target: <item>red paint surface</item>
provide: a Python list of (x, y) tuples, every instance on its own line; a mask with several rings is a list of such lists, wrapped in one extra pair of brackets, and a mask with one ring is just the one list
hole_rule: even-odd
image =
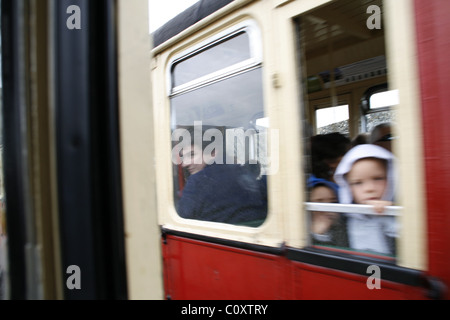
[(243, 250), (172, 236), (167, 236), (166, 242), (163, 246), (165, 279), (166, 279), (166, 294), (175, 299), (256, 299), (260, 300), (269, 299), (284, 299), (285, 295), (282, 289), (285, 278), (283, 270), (285, 266), (280, 257), (267, 254), (257, 253), (247, 250)]
[(385, 281), (381, 281), (381, 289), (368, 289), (366, 283), (370, 275), (364, 276), (292, 261), (284, 257), (235, 248), (174, 236), (168, 235), (163, 246), (165, 286), (166, 297), (178, 300), (190, 299), (215, 300), (242, 300), (339, 299), (425, 299), (423, 289)]
[[(415, 0), (418, 60), (420, 79), (420, 91), (421, 97), (426, 185), (427, 224), (428, 232), (427, 236), (428, 244), (429, 273), (443, 280), (449, 288), (450, 282), (450, 204), (448, 198), (450, 191), (450, 105), (449, 101), (450, 85), (450, 0), (435, 0), (431, 1)], [(449, 300), (450, 295), (446, 294)]]

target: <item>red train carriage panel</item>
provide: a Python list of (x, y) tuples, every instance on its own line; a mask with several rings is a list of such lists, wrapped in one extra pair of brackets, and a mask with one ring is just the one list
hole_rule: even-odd
[(288, 297), (285, 291), (285, 284), (290, 282), (289, 275), (286, 264), (279, 254), (273, 254), (277, 249), (268, 248), (259, 252), (250, 247), (246, 249), (211, 243), (208, 239), (200, 240), (190, 239), (183, 235), (176, 236), (165, 233), (163, 243), (163, 257), (164, 261), (166, 298), (171, 299), (256, 299), (261, 300), (284, 299)]
[[(424, 156), (426, 175), (426, 186), (427, 208), (429, 273), (440, 278), (448, 285), (450, 281), (450, 232), (450, 203), (445, 195), (450, 194), (450, 164), (447, 160), (450, 156), (450, 128), (448, 124), (450, 117), (450, 109), (448, 105), (448, 84), (450, 80), (450, 61), (447, 54), (450, 49), (449, 33), (450, 27), (450, 3), (446, 1), (426, 1), (415, 0), (415, 6), (418, 56), (420, 75), (420, 81), (423, 135), (425, 152)], [(450, 297), (447, 291), (446, 299)]]
[[(163, 230), (163, 256), (166, 299), (184, 300), (189, 299), (211, 300), (232, 299), (254, 300), (293, 299), (385, 299), (393, 300), (412, 299), (422, 299), (434, 293), (427, 288), (426, 277), (420, 272), (372, 261), (361, 262), (356, 259), (339, 258), (319, 252), (289, 249), (285, 247), (277, 249), (228, 241), (189, 234)], [(378, 283), (374, 282), (369, 268), (372, 263), (377, 263), (383, 276)]]

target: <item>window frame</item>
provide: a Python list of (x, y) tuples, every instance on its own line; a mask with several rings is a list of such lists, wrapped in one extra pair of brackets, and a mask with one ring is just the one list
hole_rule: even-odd
[[(201, 21), (196, 28), (188, 31), (182, 36), (182, 40), (164, 47), (153, 50), (152, 72), (154, 81), (164, 77), (165, 81), (155, 85), (154, 98), (155, 104), (165, 108), (155, 108), (156, 130), (155, 128), (156, 138), (162, 142), (161, 146), (163, 151), (156, 158), (156, 164), (165, 170), (157, 170), (157, 191), (158, 199), (162, 199), (158, 205), (160, 227), (174, 232), (187, 232), (191, 234), (264, 246), (278, 248), (283, 241), (283, 232), (279, 217), (273, 214), (273, 204), (271, 205), (269, 200), (267, 217), (263, 224), (257, 227), (253, 227), (190, 219), (184, 219), (178, 215), (173, 197), (174, 192), (173, 179), (173, 165), (170, 159), (171, 154), (170, 131), (170, 99), (175, 96), (218, 81), (215, 75), (196, 83), (190, 83), (189, 87), (173, 91), (171, 73), (173, 63), (182, 59), (194, 51), (209, 45), (213, 45), (213, 41), (221, 41), (225, 38), (243, 30), (249, 33), (251, 53), (251, 59), (246, 60), (247, 64), (240, 69), (235, 70), (230, 76), (234, 76), (258, 68), (262, 68), (262, 88), (264, 99), (264, 114), (270, 118), (270, 104), (267, 99), (270, 91), (267, 68), (263, 68), (263, 55), (267, 49), (263, 45), (263, 37), (262, 33), (263, 25), (260, 11), (254, 11), (250, 8), (244, 12), (227, 16), (226, 20), (211, 24), (207, 21)], [(272, 196), (270, 190), (270, 178), (268, 178), (268, 199)]]
[[(171, 58), (168, 63), (166, 70), (167, 92), (169, 99), (173, 97), (215, 82), (227, 77), (231, 77), (238, 74), (261, 66), (263, 61), (262, 38), (259, 28), (254, 20), (250, 19), (237, 24), (218, 33), (185, 50)], [(200, 77), (178, 86), (174, 86), (172, 74), (175, 65), (199, 53), (217, 45), (243, 32), (248, 34), (250, 54), (250, 58), (235, 64)]]
[[(352, 212), (367, 215), (373, 215), (371, 207), (355, 204), (331, 204), (313, 203), (306, 201), (302, 201), (303, 211), (302, 218), (305, 221), (303, 231), (306, 239), (303, 246), (295, 248), (308, 250), (316, 246), (312, 245), (312, 235), (310, 229), (310, 213), (314, 211), (325, 211), (336, 212), (343, 214)], [(321, 97), (321, 93), (313, 92), (310, 97), (316, 97), (299, 103), (299, 108), (307, 108), (309, 112), (309, 118), (307, 115), (303, 120), (309, 120), (312, 130), (313, 135), (318, 135), (316, 113), (317, 110), (333, 106), (331, 101), (332, 97)], [(394, 110), (393, 106), (374, 109), (370, 109), (370, 96), (373, 94), (391, 90), (386, 84), (371, 86), (361, 97), (361, 102), (359, 110), (359, 117), (361, 120), (361, 127), (363, 132), (367, 132), (366, 128), (365, 115)], [(352, 127), (358, 116), (353, 114), (352, 110), (357, 110), (356, 102), (352, 96), (358, 92), (356, 87), (354, 92), (347, 92), (343, 90), (336, 95), (336, 106), (348, 104), (349, 114), (349, 134), (353, 132)], [(400, 213), (405, 211), (403, 202), (399, 201), (400, 205), (391, 206), (386, 208), (387, 215), (396, 217), (400, 226), (403, 227), (402, 221), (406, 218)], [(351, 258), (359, 258), (361, 252), (364, 256), (364, 252), (347, 248), (343, 248), (342, 253)], [(401, 259), (403, 259), (403, 253), (398, 249), (396, 255), (393, 259), (393, 264), (400, 264)], [(320, 247), (320, 251), (326, 254), (334, 255), (334, 252), (326, 247)], [(372, 258), (384, 260), (384, 255), (373, 252)], [(401, 245), (399, 239), (403, 235), (399, 233), (396, 246), (397, 250)], [(388, 82), (393, 76), (394, 72), (392, 70), (387, 76)], [(295, 60), (299, 69), (303, 68), (302, 62)], [(302, 185), (302, 190), (306, 196), (307, 190), (306, 185)], [(367, 106), (364, 109), (363, 102), (366, 101)], [(387, 48), (385, 50), (387, 54), (391, 48)], [(390, 35), (385, 35), (386, 40)], [(307, 170), (303, 172), (307, 175)], [(359, 212), (360, 208), (363, 211)]]
[[(257, 69), (262, 69), (262, 50), (261, 35), (254, 20), (246, 20), (222, 31), (208, 38), (196, 45), (184, 51), (170, 60), (166, 70), (166, 78), (170, 82), (168, 98), (170, 102), (170, 108), (172, 109), (172, 99), (188, 93), (216, 83), (220, 81), (223, 81)], [(224, 68), (220, 69), (177, 86), (173, 83), (174, 79), (173, 74), (174, 66), (194, 56), (226, 41), (242, 33), (247, 33), (249, 44), (250, 57), (245, 60)], [(178, 218), (188, 221), (200, 221), (203, 223), (211, 223), (216, 224), (221, 222), (213, 222), (200, 220), (181, 218), (175, 208)], [(261, 86), (262, 94), (264, 95), (263, 79), (261, 77)], [(237, 227), (243, 226), (229, 223), (224, 224)], [(175, 184), (172, 183), (173, 191), (178, 191)], [(268, 220), (269, 210), (265, 219), (262, 225)], [(172, 170), (172, 181), (174, 181), (174, 170)], [(261, 225), (254, 227), (245, 227), (248, 228), (257, 228)], [(170, 117), (172, 123), (172, 110)], [(265, 104), (262, 109), (265, 110)]]

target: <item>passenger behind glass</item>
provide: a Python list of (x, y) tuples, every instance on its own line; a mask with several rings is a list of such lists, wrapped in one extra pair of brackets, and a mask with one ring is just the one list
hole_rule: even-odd
[[(331, 245), (344, 247), (348, 247), (348, 243), (345, 225), (345, 217), (337, 213), (331, 212), (325, 212), (313, 211), (311, 214), (311, 226), (312, 244), (319, 245)], [(307, 185), (309, 192), (309, 202), (326, 203), (338, 203), (338, 188), (335, 183), (323, 179), (311, 177), (308, 181)]]
[(368, 142), (371, 134), (363, 132), (365, 133), (360, 133), (355, 137), (351, 140), (351, 147), (353, 147), (357, 145), (364, 144), (370, 143)]
[(321, 178), (326, 180), (333, 181), (333, 175), (341, 159), (351, 146), (351, 141), (344, 135), (338, 132), (334, 132), (332, 133), (316, 135), (311, 138), (311, 151), (312, 173), (316, 178)]
[(267, 215), (267, 195), (266, 176), (260, 176), (260, 164), (248, 164), (244, 165), (232, 164), (219, 164), (223, 161), (214, 162), (215, 152), (208, 155), (204, 154), (202, 146), (193, 144), (182, 149), (182, 166), (189, 171), (190, 175), (184, 188), (177, 209), (179, 215), (184, 218), (235, 224), (247, 224), (253, 226), (261, 225)]
[(354, 146), (343, 158), (336, 170), (335, 179), (339, 187), (339, 202), (346, 204), (360, 204), (373, 205), (377, 215), (366, 215), (354, 213), (347, 214), (347, 229), (350, 247), (354, 249), (368, 251), (391, 255), (395, 255), (395, 239), (397, 235), (397, 226), (395, 217), (382, 215), (386, 206), (393, 205), (395, 189), (395, 182), (394, 157), (392, 153), (381, 147), (369, 144)]
[(370, 143), (377, 145), (386, 149), (391, 152), (392, 152), (392, 143), (391, 143), (394, 138), (391, 131), (391, 124), (389, 123), (382, 123), (380, 124), (379, 124), (373, 128), (370, 134)]

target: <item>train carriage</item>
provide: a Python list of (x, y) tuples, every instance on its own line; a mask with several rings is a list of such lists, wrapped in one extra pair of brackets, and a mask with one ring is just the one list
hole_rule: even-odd
[[(429, 26), (435, 5), (443, 18), (446, 5), (437, 1), (428, 7), (419, 1), (321, 1), (232, 1), (208, 15), (209, 3), (204, 0), (155, 32), (153, 55), (154, 114), (157, 121), (156, 142), (165, 144), (166, 152), (157, 155), (158, 181), (166, 181), (158, 188), (159, 217), (163, 232), (163, 250), (166, 298), (179, 299), (235, 298), (268, 299), (320, 299), (326, 298), (375, 299), (444, 297), (445, 275), (434, 273), (433, 259), (433, 250), (430, 230), (436, 222), (430, 204), (430, 185), (444, 187), (445, 183), (424, 183), (437, 175), (429, 173), (428, 153), (430, 147), (424, 114), (437, 106), (426, 102), (427, 88), (435, 87), (438, 77), (425, 75), (430, 69), (421, 66), (435, 60), (423, 57), (423, 53), (431, 54), (421, 37), (439, 42), (438, 37)], [(309, 210), (313, 210), (313, 204), (307, 202), (305, 182), (310, 171), (308, 140), (312, 135), (334, 131), (353, 137), (370, 131), (381, 122), (392, 122), (392, 150), (398, 159), (400, 186), (394, 215), (401, 226), (394, 255), (384, 255), (348, 248), (313, 245), (309, 229)], [(194, 121), (224, 127), (227, 132), (240, 128), (251, 130), (258, 121), (270, 124), (265, 129), (258, 128), (247, 142), (261, 148), (257, 141), (265, 133), (265, 151), (259, 161), (267, 166), (268, 194), (268, 214), (263, 224), (252, 227), (180, 218), (175, 207), (183, 188), (177, 181), (182, 172), (170, 171), (168, 135), (181, 125), (194, 125)], [(377, 266), (381, 276), (381, 290), (372, 290), (367, 282), (371, 275), (370, 266)], [(245, 33), (248, 38), (237, 48), (236, 37)], [(349, 211), (362, 213), (361, 208), (341, 208), (341, 215)], [(445, 144), (445, 134), (440, 131), (441, 138), (435, 136), (434, 143)], [(174, 30), (181, 19), (187, 25), (182, 31)], [(331, 113), (335, 113), (334, 126), (326, 123)], [(255, 158), (249, 146), (246, 159)], [(174, 172), (174, 183), (170, 186), (170, 172)], [(392, 96), (377, 104), (376, 98)], [(446, 126), (432, 124), (435, 131)], [(443, 161), (437, 155), (434, 163)], [(258, 70), (258, 77), (250, 76)]]

